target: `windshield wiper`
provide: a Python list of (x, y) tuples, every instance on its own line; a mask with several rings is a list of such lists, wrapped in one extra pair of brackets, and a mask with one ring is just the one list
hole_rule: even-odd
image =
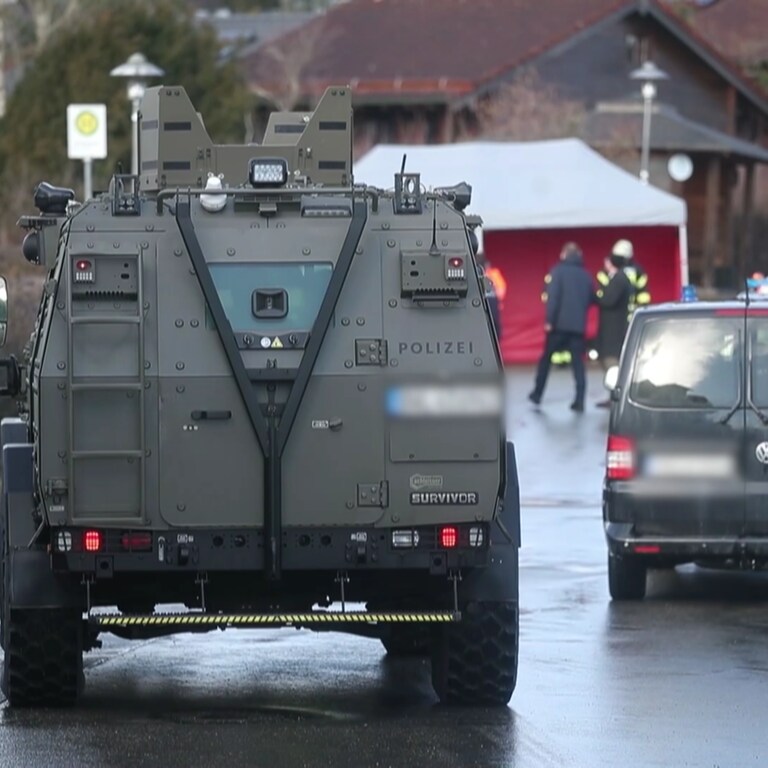
[(717, 422), (722, 425), (726, 425), (737, 411), (739, 410), (741, 406), (740, 402), (737, 402), (727, 414)]
[(768, 416), (764, 413), (753, 403), (748, 398), (747, 403), (748, 407), (759, 417), (763, 425), (768, 425)]

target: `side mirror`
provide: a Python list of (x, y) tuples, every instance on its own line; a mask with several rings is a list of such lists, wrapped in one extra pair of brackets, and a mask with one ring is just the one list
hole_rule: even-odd
[(611, 366), (606, 372), (604, 378), (604, 388), (611, 392), (616, 389), (618, 383), (619, 373), (619, 366)]
[(6, 340), (8, 323), (8, 288), (6, 279), (0, 275), (0, 346), (4, 345)]

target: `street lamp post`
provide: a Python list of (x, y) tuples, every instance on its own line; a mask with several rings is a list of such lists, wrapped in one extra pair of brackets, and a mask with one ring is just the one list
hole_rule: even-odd
[(138, 113), (141, 100), (145, 92), (148, 79), (164, 75), (164, 70), (152, 63), (141, 53), (134, 53), (122, 64), (111, 70), (110, 75), (127, 79), (127, 95), (132, 107), (131, 117), (132, 125), (132, 152), (131, 173), (137, 176), (139, 172), (138, 163)]
[(640, 179), (644, 184), (649, 184), (650, 143), (652, 112), (652, 103), (657, 94), (657, 82), (668, 79), (668, 75), (660, 69), (651, 61), (647, 60), (638, 68), (631, 72), (630, 79), (641, 81), (641, 93), (644, 101), (642, 134)]

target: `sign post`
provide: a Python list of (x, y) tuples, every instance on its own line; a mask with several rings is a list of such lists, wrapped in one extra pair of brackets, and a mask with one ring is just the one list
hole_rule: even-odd
[(97, 159), (103, 159), (107, 157), (107, 121), (106, 104), (70, 104), (67, 108), (67, 135), (68, 155), (69, 159), (82, 159), (84, 164), (84, 199), (89, 200), (93, 196), (92, 181), (92, 160)]

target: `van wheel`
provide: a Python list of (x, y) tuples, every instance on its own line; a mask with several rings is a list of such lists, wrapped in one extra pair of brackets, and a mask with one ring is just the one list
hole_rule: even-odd
[(428, 626), (394, 625), (385, 626), (382, 632), (381, 641), (389, 656), (398, 657), (428, 656), (430, 652), (430, 630)]
[(641, 600), (645, 597), (647, 566), (636, 558), (615, 556), (609, 552), (608, 561), (609, 591), (613, 600)]
[(0, 646), (5, 650), (5, 602), (6, 580), (6, 564), (9, 558), (7, 551), (5, 530), (6, 528), (6, 510), (7, 506), (5, 493), (0, 493)]
[(507, 705), (516, 686), (518, 649), (518, 607), (516, 602), (475, 603), (463, 614), (460, 622), (442, 627), (435, 635), (432, 650), (432, 681), (434, 689), (442, 703), (473, 705)]

